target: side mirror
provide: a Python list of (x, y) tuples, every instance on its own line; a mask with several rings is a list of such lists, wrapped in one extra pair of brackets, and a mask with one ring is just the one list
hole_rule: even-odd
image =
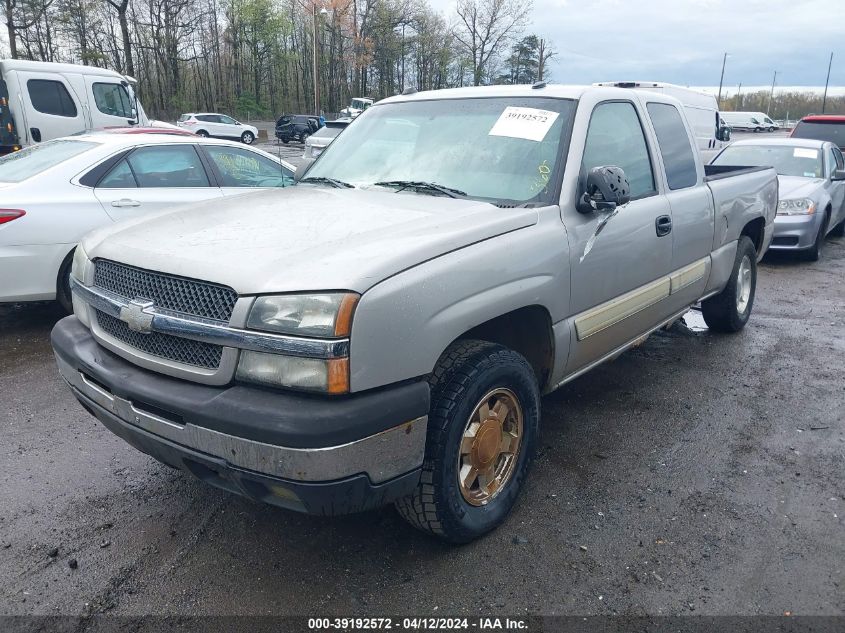
[(630, 186), (623, 170), (615, 165), (593, 167), (587, 174), (586, 190), (578, 201), (577, 210), (582, 213), (589, 213), (599, 210), (614, 210), (618, 206), (626, 204), (630, 201)]
[(719, 128), (717, 135), (717, 139), (720, 141), (726, 142), (730, 141), (731, 135), (731, 128), (727, 126), (723, 126)]
[(836, 169), (833, 173), (831, 179), (833, 181), (845, 181), (845, 169)]

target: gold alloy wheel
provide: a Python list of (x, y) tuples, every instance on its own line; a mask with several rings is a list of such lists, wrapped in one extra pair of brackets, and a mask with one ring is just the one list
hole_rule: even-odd
[(458, 459), (458, 482), (462, 496), (470, 504), (476, 506), (485, 505), (501, 491), (508, 482), (516, 467), (523, 434), (523, 410), (516, 395), (508, 389), (498, 387), (485, 395), (475, 407), (463, 432)]

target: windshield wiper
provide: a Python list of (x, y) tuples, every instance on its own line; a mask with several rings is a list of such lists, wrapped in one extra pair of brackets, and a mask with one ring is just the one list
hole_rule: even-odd
[(307, 177), (300, 180), (300, 183), (328, 184), (336, 188), (354, 188), (354, 185), (329, 177)]
[(397, 187), (396, 193), (410, 188), (421, 191), (437, 192), (453, 198), (466, 197), (467, 193), (457, 189), (440, 185), (436, 183), (421, 181), (398, 180), (392, 181), (383, 181), (374, 183), (375, 186), (392, 187)]

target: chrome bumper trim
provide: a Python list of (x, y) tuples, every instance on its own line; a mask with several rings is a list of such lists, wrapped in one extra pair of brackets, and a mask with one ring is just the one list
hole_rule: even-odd
[[(190, 317), (151, 306), (142, 308), (144, 315), (150, 317), (150, 329), (157, 332), (223, 346), (262, 352), (282, 354), (292, 356), (325, 359), (345, 357), (349, 355), (349, 339), (328, 340), (280, 335), (231, 327), (212, 320), (199, 317)], [(130, 302), (123, 297), (104, 289), (93, 286), (85, 286), (71, 276), (70, 282), (73, 293), (91, 306), (115, 318), (121, 319), (121, 310), (129, 306)]]
[(77, 396), (91, 401), (128, 424), (180, 445), (224, 460), (232, 465), (259, 473), (297, 481), (330, 481), (364, 473), (376, 484), (389, 480), (418, 468), (423, 463), (427, 426), (427, 416), (423, 416), (363, 439), (332, 447), (306, 449), (277, 446), (234, 436), (191, 424), (181, 424), (138, 408), (130, 401), (117, 396), (95, 384), (57, 355), (56, 359), (61, 374)]

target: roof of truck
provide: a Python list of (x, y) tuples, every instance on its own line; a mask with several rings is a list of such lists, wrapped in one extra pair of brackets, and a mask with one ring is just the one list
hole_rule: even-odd
[(36, 72), (75, 73), (82, 73), (90, 75), (94, 75), (114, 77), (134, 81), (130, 78), (119, 73), (113, 70), (84, 65), (34, 61), (28, 60), (4, 59), (0, 61), (0, 70), (7, 72), (13, 70), (22, 70)]

